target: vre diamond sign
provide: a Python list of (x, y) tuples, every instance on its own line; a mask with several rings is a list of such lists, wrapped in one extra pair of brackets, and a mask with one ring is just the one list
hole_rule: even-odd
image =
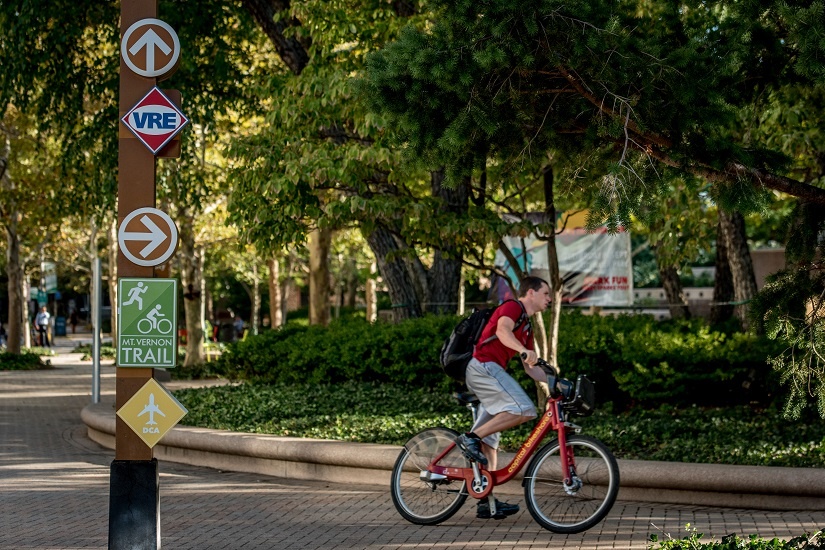
[(174, 103), (155, 85), (121, 120), (130, 130), (153, 154), (157, 154), (189, 122), (188, 118), (182, 113)]

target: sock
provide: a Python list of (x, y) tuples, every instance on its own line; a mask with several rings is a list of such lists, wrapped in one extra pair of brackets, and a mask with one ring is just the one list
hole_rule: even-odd
[(475, 439), (480, 440), (481, 438), (473, 432), (468, 432), (464, 435), (468, 435), (467, 436)]

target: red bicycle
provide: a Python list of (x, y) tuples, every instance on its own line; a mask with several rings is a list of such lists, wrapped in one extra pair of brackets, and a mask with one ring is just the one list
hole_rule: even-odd
[[(396, 509), (407, 521), (422, 525), (438, 524), (452, 517), (470, 496), (477, 499), (490, 497), (491, 514), (495, 516), (495, 500), (490, 493), (494, 488), (511, 480), (527, 465), (522, 482), (526, 504), (534, 520), (543, 527), (554, 532), (567, 534), (585, 531), (599, 522), (608, 514), (616, 499), (620, 482), (618, 465), (610, 450), (596, 438), (580, 435), (581, 427), (568, 421), (572, 416), (589, 416), (594, 410), (595, 386), (582, 374), (575, 383), (550, 374), (548, 380), (551, 394), (545, 411), (539, 418), (536, 425), (510, 462), (492, 473), (466, 457), (455, 444), (458, 432), (445, 428), (430, 428), (419, 433), (406, 443), (393, 468), (391, 482), (391, 494)], [(455, 394), (460, 402), (470, 408), (475, 419), (479, 400), (472, 394)], [(556, 432), (556, 438), (541, 447), (541, 443), (550, 432)], [(541, 359), (539, 364), (549, 371), (554, 369)]]

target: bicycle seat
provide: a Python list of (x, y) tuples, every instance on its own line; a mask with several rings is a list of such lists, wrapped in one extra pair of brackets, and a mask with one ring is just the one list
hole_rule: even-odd
[(480, 403), (480, 402), (476, 395), (471, 392), (467, 391), (465, 392), (457, 392), (453, 393), (453, 397), (455, 397), (461, 405), (476, 405)]

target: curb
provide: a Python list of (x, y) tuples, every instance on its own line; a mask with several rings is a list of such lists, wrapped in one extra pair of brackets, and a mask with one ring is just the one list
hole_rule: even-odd
[[(400, 446), (367, 444), (244, 433), (189, 427), (174, 427), (154, 448), (154, 456), (160, 460), (224, 470), (259, 474), (301, 480), (319, 480), (337, 483), (359, 483), (389, 486), (391, 470), (400, 451)], [(630, 460), (618, 460), (621, 475), (620, 500), (690, 505), (769, 510), (825, 510), (825, 469), (680, 463)], [(84, 407), (80, 414), (90, 439), (109, 449), (115, 448), (115, 418), (113, 402), (104, 402)], [(521, 484), (510, 483), (496, 490), (502, 494), (521, 494)], [(500, 463), (510, 459), (501, 455)]]

